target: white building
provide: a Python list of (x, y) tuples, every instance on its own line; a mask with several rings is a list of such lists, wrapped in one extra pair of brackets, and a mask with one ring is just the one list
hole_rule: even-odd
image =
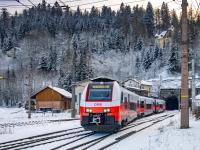
[(200, 94), (196, 96), (195, 99), (195, 104), (196, 106), (200, 106)]
[(91, 81), (89, 80), (86, 80), (76, 83), (75, 92), (75, 106), (76, 114), (79, 115), (80, 113), (80, 101), (82, 93), (87, 84)]
[(138, 81), (135, 79), (129, 79), (125, 81), (124, 80), (123, 85), (127, 87), (132, 87), (139, 88), (140, 90), (140, 85), (139, 81)]

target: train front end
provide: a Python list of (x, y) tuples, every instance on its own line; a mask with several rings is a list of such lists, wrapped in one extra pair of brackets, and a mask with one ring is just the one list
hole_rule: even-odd
[(96, 131), (96, 132), (103, 131), (112, 131), (117, 130), (120, 124), (119, 117), (119, 102), (120, 104), (119, 98), (120, 88), (117, 82), (113, 80), (100, 78), (100, 79), (93, 80), (88, 84), (83, 92), (81, 99), (80, 113), (80, 117), (81, 125), (85, 130)]

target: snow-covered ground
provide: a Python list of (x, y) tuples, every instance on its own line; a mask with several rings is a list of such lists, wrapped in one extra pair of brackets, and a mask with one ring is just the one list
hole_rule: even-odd
[[(190, 129), (180, 129), (180, 112), (176, 111), (171, 112), (174, 113), (178, 113), (173, 117), (169, 118), (154, 125), (123, 140), (106, 149), (115, 150), (127, 149), (142, 150), (149, 150), (153, 149), (158, 150), (200, 150), (200, 145), (199, 147), (200, 139), (200, 121), (195, 121), (195, 118), (192, 116), (190, 116)], [(24, 109), (14, 108), (0, 108), (0, 125), (7, 123), (13, 123), (35, 121), (40, 121), (43, 123), (30, 125), (20, 126), (14, 126), (6, 127), (0, 126), (0, 143), (13, 140), (41, 134), (73, 128), (80, 127), (80, 120), (71, 121), (65, 122), (67, 121), (59, 122), (46, 122), (43, 120), (64, 119), (70, 119), (71, 113), (61, 113), (52, 115), (51, 113), (46, 113), (45, 115), (42, 113), (38, 113), (32, 114), (31, 119), (28, 119), (28, 115)], [(109, 138), (102, 141), (99, 148), (103, 146), (105, 142), (106, 143), (113, 142), (114, 139)], [(49, 145), (45, 146), (44, 144), (41, 148), (49, 149)], [(56, 141), (51, 145), (56, 148)], [(41, 149), (38, 147), (34, 147), (30, 149)], [(98, 148), (94, 146), (92, 149), (96, 150)], [(118, 133), (117, 136), (122, 133)], [(134, 130), (139, 130), (135, 128)]]

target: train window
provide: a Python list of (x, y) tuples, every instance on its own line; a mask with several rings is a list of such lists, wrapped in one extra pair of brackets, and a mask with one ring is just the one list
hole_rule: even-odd
[(160, 104), (160, 108), (163, 108), (163, 106), (164, 105)]
[(151, 109), (151, 104), (146, 104), (147, 106), (147, 110)]
[(102, 85), (100, 85), (97, 83), (91, 83), (89, 86), (88, 97), (88, 101), (100, 101), (111, 100), (112, 90), (113, 83), (106, 83)]
[(35, 102), (33, 101), (31, 101), (31, 105), (35, 105)]
[(141, 101), (141, 108), (144, 108), (144, 101)]
[(123, 92), (121, 92), (121, 105), (123, 102)]
[(130, 95), (128, 93), (128, 102), (130, 102)]
[(139, 99), (137, 102), (137, 108), (139, 108)]
[(136, 110), (136, 103), (131, 103), (131, 110), (137, 111)]
[(153, 107), (155, 107), (155, 103), (153, 101)]
[(157, 103), (157, 107), (159, 107), (159, 103)]
[(124, 106), (126, 110), (127, 108), (127, 97), (125, 97), (125, 103)]

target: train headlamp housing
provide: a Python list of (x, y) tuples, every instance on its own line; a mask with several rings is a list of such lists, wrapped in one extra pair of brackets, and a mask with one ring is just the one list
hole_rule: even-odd
[(86, 112), (88, 113), (92, 113), (92, 109), (86, 108)]
[(104, 109), (103, 112), (106, 113), (110, 113), (110, 108), (106, 108), (108, 109)]

